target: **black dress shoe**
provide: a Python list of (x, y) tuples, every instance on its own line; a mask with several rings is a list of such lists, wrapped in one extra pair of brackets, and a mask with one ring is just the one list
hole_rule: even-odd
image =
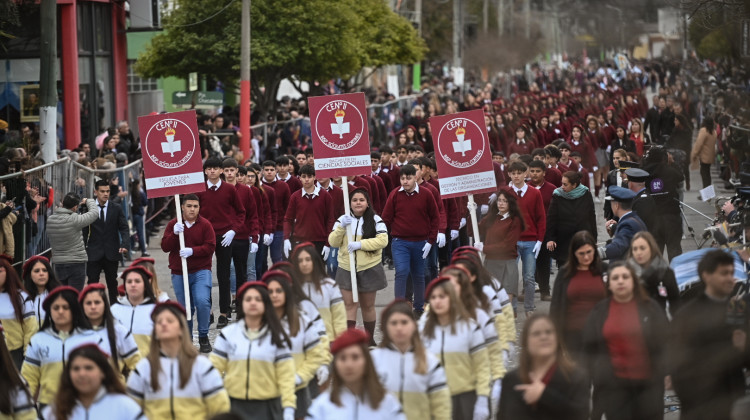
[(226, 316), (222, 315), (220, 315), (218, 319), (217, 326), (218, 329), (220, 329), (228, 325), (228, 320)]
[(199, 337), (200, 353), (211, 353), (212, 351), (212, 347), (209, 341), (208, 337)]
[(213, 324), (215, 320), (214, 318), (214, 314), (212, 313), (211, 312), (209, 322), (209, 326)]

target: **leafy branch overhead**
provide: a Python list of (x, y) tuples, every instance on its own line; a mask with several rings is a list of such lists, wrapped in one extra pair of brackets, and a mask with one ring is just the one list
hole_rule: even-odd
[[(383, 0), (251, 0), (251, 64), (254, 101), (261, 92), (258, 85), (266, 86), (265, 94), (275, 94), (279, 81), (294, 76), (305, 81), (324, 81), (335, 78), (351, 78), (364, 67), (377, 67), (390, 64), (408, 64), (420, 61), (426, 52), (425, 44), (410, 23), (390, 10)], [(145, 77), (184, 77), (190, 72), (197, 72), (231, 85), (239, 78), (241, 17), (241, 0), (236, 0), (227, 7), (229, 0), (221, 2), (208, 2), (201, 0), (177, 0), (177, 7), (163, 18), (164, 31), (155, 36), (148, 47), (138, 58), (135, 69)], [(224, 7), (228, 8), (212, 19), (197, 25), (190, 25), (217, 13)]]

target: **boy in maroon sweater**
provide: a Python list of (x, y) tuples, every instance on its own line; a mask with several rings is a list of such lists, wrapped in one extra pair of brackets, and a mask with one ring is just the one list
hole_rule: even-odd
[(274, 191), (276, 211), (276, 226), (275, 231), (271, 236), (271, 243), (269, 247), (272, 262), (275, 263), (283, 259), (283, 226), (285, 213), (289, 203), (290, 195), (290, 190), (288, 185), (283, 181), (277, 179), (276, 162), (270, 160), (263, 162), (263, 173), (262, 182), (266, 185), (270, 186)]
[[(258, 218), (258, 227), (257, 246), (254, 251), (252, 246), (248, 256), (247, 271), (247, 281), (253, 281), (259, 278), (257, 275), (256, 266), (257, 253), (267, 236), (274, 231), (275, 226), (271, 211), (271, 206), (268, 198), (268, 194), (262, 191), (255, 171), (244, 166), (239, 166), (238, 171), (237, 180), (239, 184), (245, 185), (251, 190), (256, 207)], [(233, 292), (236, 291), (236, 283)]]
[(223, 171), (225, 182), (230, 185), (234, 186), (239, 199), (245, 209), (245, 221), (237, 232), (232, 243), (232, 264), (234, 271), (230, 271), (230, 283), (233, 284), (232, 291), (240, 287), (247, 281), (248, 275), (248, 254), (257, 252), (258, 246), (259, 223), (257, 210), (257, 206), (250, 187), (238, 182), (238, 165), (235, 159), (231, 158), (226, 158), (223, 162)]
[(423, 314), (425, 261), (437, 239), (439, 216), (437, 205), (432, 194), (417, 184), (417, 171), (414, 165), (406, 165), (400, 168), (401, 187), (391, 192), (386, 202), (382, 215), (383, 220), (389, 228), (393, 237), (392, 248), (393, 259), (396, 271), (395, 280), (395, 298), (404, 298), (406, 294), (406, 283), (410, 273), (413, 280), (414, 310), (417, 317)]
[(535, 309), (534, 301), (536, 260), (539, 254), (546, 229), (546, 214), (541, 193), (535, 188), (529, 186), (525, 181), (528, 170), (526, 164), (520, 161), (515, 161), (508, 166), (511, 180), (509, 187), (512, 193), (516, 194), (519, 206), (524, 217), (526, 228), (522, 233), (517, 244), (520, 258), (522, 262), (522, 269), (524, 289), (524, 296), (523, 300), (526, 313), (530, 315)]
[(245, 212), (244, 206), (238, 197), (234, 186), (222, 181), (221, 177), (223, 173), (222, 162), (217, 158), (208, 158), (204, 164), (204, 172), (207, 178), (207, 190), (197, 194), (201, 204), (203, 215), (213, 226), (216, 236), (217, 246), (215, 250), (217, 271), (217, 278), (219, 287), (220, 315), (217, 325), (218, 329), (228, 324), (227, 316), (230, 312), (231, 299), (230, 290), (230, 269), (232, 257), (232, 243), (236, 234), (244, 224)]
[(302, 184), (302, 188), (291, 196), (284, 220), (284, 253), (287, 259), (293, 246), (303, 242), (312, 242), (321, 253), (323, 260), (327, 261), (330, 250), (328, 246), (328, 235), (331, 231), (335, 220), (333, 214), (333, 203), (331, 197), (326, 190), (316, 184), (314, 167), (310, 165), (305, 165), (300, 168), (300, 180)]
[(276, 179), (280, 180), (285, 182), (289, 188), (290, 194), (295, 192), (302, 188), (302, 185), (299, 179), (290, 173), (291, 158), (287, 156), (280, 156), (275, 159), (276, 167), (276, 173), (277, 171)]
[[(529, 165), (529, 170), (530, 180), (528, 184), (536, 189), (541, 193), (544, 206), (545, 214), (547, 213), (555, 187), (551, 183), (546, 181), (546, 164), (539, 160), (534, 160)], [(539, 286), (542, 301), (551, 301), (550, 288), (549, 282), (551, 265), (551, 252), (543, 245), (536, 260), (536, 281)]]
[[(216, 236), (210, 222), (199, 215), (200, 209), (200, 200), (194, 193), (183, 196), (181, 208), (184, 223), (177, 223), (177, 219), (172, 219), (166, 226), (161, 243), (161, 247), (164, 252), (169, 253), (169, 267), (172, 277), (172, 282), (177, 299), (184, 307), (185, 303), (185, 293), (183, 279), (181, 258), (187, 258), (187, 267), (191, 307), (187, 309), (197, 313), (199, 341), (201, 353), (208, 353), (212, 351), (208, 337), (211, 302), (212, 277), (211, 273), (212, 259), (216, 246)], [(179, 237), (180, 233), (184, 236), (185, 248), (180, 248)], [(189, 321), (189, 330), (192, 331), (192, 321)]]

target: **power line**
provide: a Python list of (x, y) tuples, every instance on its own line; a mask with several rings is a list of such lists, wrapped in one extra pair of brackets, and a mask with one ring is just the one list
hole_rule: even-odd
[(206, 22), (214, 18), (225, 11), (228, 7), (232, 5), (236, 0), (232, 0), (216, 13), (200, 21), (195, 22), (186, 24), (174, 25), (165, 25), (164, 28), (173, 28), (188, 27), (198, 25)]

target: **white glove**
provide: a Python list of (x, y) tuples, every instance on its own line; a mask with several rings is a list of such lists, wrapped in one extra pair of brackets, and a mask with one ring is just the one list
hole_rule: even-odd
[(263, 237), (263, 241), (264, 245), (269, 246), (272, 242), (272, 236), (268, 234), (264, 234)]
[(423, 259), (426, 259), (433, 245), (428, 242), (426, 242), (422, 250), (423, 252)]
[(598, 166), (593, 166), (593, 172), (595, 172), (599, 169)]
[(483, 250), (483, 242), (475, 242), (474, 244), (474, 248), (478, 249), (481, 253)]
[(295, 409), (291, 407), (285, 407), (283, 411), (283, 420), (295, 420)]
[(328, 365), (321, 365), (317, 370), (316, 374), (318, 381), (318, 385), (321, 386), (325, 383), (326, 383), (329, 377), (329, 369)]
[(467, 205), (467, 209), (471, 212), (477, 211), (476, 210), (477, 206), (475, 202), (468, 202)]
[(345, 227), (353, 223), (354, 219), (352, 216), (348, 215), (344, 215), (340, 218), (340, 222), (343, 227)]
[(193, 249), (191, 248), (184, 248), (179, 251), (179, 254), (181, 258), (187, 258), (192, 256), (193, 254)]
[(481, 207), (480, 211), (482, 216), (486, 215), (487, 214), (489, 210), (489, 206), (485, 204), (484, 203)]
[(452, 230), (450, 231), (450, 235), (451, 241), (452, 241), (457, 239), (459, 235), (459, 231), (457, 230)]
[(493, 194), (489, 196), (488, 203), (493, 201), (497, 199), (497, 195), (498, 194), (494, 193)]
[(176, 223), (173, 228), (173, 232), (175, 235), (179, 235), (180, 233), (184, 232), (184, 224), (182, 223)]
[(272, 243), (274, 239), (274, 233), (270, 233), (269, 236), (270, 234), (270, 241), (269, 246), (271, 242)]
[(437, 238), (437, 243), (439, 248), (441, 248), (445, 246), (446, 242), (446, 235), (443, 233), (438, 233)]
[(473, 416), (473, 420), (488, 420), (490, 414), (489, 409), (488, 398), (485, 396), (478, 396), (475, 404)]
[(348, 245), (347, 249), (350, 254), (354, 253), (356, 251), (361, 249), (362, 247), (361, 242), (357, 241), (355, 242), (350, 242)]
[(232, 242), (235, 235), (235, 231), (231, 230), (230, 230), (223, 235), (223, 239), (221, 243), (222, 246), (226, 247), (230, 246)]
[(330, 253), (330, 249), (328, 246), (324, 246), (321, 254), (324, 261), (324, 262), (327, 261)]
[(536, 258), (538, 258), (539, 253), (541, 249), (542, 243), (541, 241), (536, 241), (533, 250), (535, 257)]
[(258, 249), (258, 244), (253, 242), (251, 242), (250, 247), (250, 252), (253, 253), (257, 253)]
[(302, 384), (303, 382), (302, 378), (297, 374), (295, 376), (295, 387), (296, 387)]
[(461, 218), (460, 223), (459, 230), (467, 225), (467, 219), (465, 218)]
[(284, 249), (283, 247), (285, 257), (288, 258), (289, 256), (290, 250), (291, 252), (292, 246), (290, 240), (286, 239), (285, 241), (284, 239)]
[(496, 408), (499, 404), (501, 394), (502, 386), (502, 379), (499, 379), (495, 381), (494, 382), (491, 389), (491, 396), (492, 406)]

